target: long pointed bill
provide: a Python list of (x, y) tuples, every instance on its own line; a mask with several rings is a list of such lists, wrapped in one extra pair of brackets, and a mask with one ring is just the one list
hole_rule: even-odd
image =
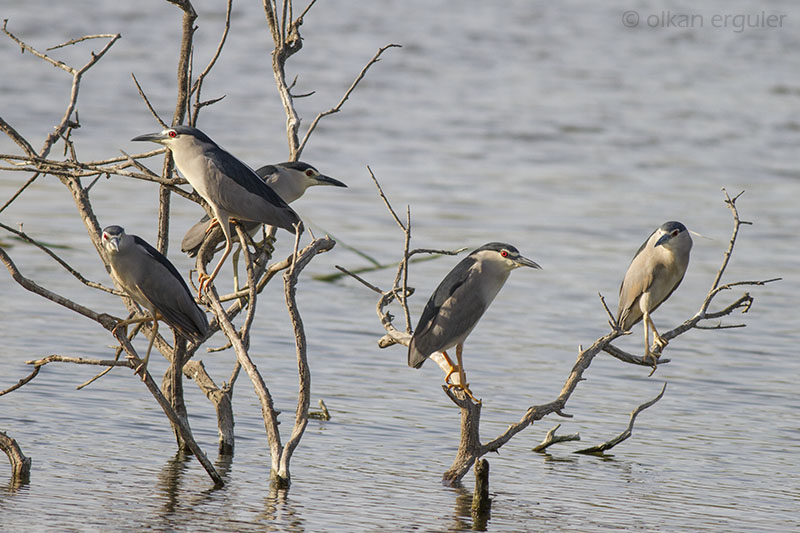
[(168, 137), (162, 132), (157, 132), (155, 133), (151, 133), (138, 136), (130, 140), (133, 141), (149, 141), (159, 143)]
[(535, 262), (523, 256), (518, 256), (515, 260), (518, 266), (525, 266), (530, 267), (536, 269), (542, 269), (542, 267)]
[(323, 175), (319, 175), (315, 177), (315, 178), (319, 185), (327, 185), (339, 187), (347, 187), (346, 184), (334, 178), (327, 176)]

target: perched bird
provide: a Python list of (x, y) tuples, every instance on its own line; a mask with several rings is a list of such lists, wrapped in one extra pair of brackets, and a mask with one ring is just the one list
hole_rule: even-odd
[(125, 320), (118, 323), (116, 327), (126, 326), (129, 324), (153, 321), (153, 325), (145, 358), (140, 366), (136, 369), (136, 373), (142, 372), (146, 367), (158, 328), (158, 321), (163, 320), (179, 334), (193, 342), (200, 342), (208, 332), (208, 323), (205, 314), (195, 302), (188, 287), (172, 263), (162, 254), (138, 236), (126, 234), (122, 227), (113, 225), (105, 228), (102, 234), (102, 243), (108, 254), (112, 276), (129, 296), (149, 313), (148, 317)]
[[(504, 284), (513, 269), (523, 266), (541, 269), (538, 264), (522, 256), (514, 246), (493, 241), (473, 251), (448, 273), (428, 300), (409, 345), (408, 365), (418, 369), (432, 353), (441, 352), (451, 369), (444, 378), (449, 387), (458, 387), (477, 402), (466, 382), (462, 359), (463, 344)], [(456, 347), (457, 366), (453, 364), (445, 350)], [(459, 374), (459, 384), (451, 384), (448, 380), (457, 370)]]
[(171, 150), (176, 167), (202, 198), (206, 200), (214, 214), (214, 221), (211, 225), (219, 224), (225, 236), (226, 245), (222, 257), (210, 275), (201, 275), (199, 287), (200, 294), (212, 283), (232, 248), (232, 232), (229, 224), (231, 220), (263, 223), (285, 229), (291, 232), (302, 231), (302, 222), (298, 216), (279, 195), (272, 190), (250, 167), (219, 146), (205, 134), (194, 127), (179, 125), (162, 131), (135, 137), (132, 141), (152, 141), (163, 145)]
[(651, 352), (650, 345), (649, 329), (652, 328), (659, 354), (668, 342), (659, 335), (650, 316), (674, 291), (681, 283), (688, 266), (692, 244), (692, 240), (688, 230), (681, 222), (670, 221), (663, 224), (653, 232), (637, 251), (626, 273), (620, 288), (619, 306), (616, 319), (619, 327), (624, 331), (629, 331), (632, 326), (644, 318), (645, 357), (653, 359), (654, 369), (659, 356)]
[[(340, 187), (347, 187), (347, 185), (336, 179), (320, 174), (316, 168), (304, 162), (286, 162), (278, 164), (262, 166), (255, 171), (288, 205), (303, 196), (307, 188), (318, 185), (326, 185)], [(210, 217), (206, 215), (188, 230), (183, 238), (180, 249), (191, 257), (195, 256), (209, 231)], [(243, 227), (247, 233), (252, 235), (262, 224), (255, 222), (244, 222)], [(213, 244), (215, 246), (224, 239), (220, 238)]]

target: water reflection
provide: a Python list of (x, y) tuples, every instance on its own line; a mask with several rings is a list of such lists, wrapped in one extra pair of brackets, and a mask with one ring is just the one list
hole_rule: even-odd
[(172, 458), (168, 459), (165, 465), (158, 474), (157, 494), (162, 497), (159, 499), (163, 502), (161, 512), (162, 518), (175, 513), (180, 503), (179, 498), (181, 491), (184, 474), (188, 467), (188, 462), (193, 459), (193, 456), (182, 451), (178, 451)]
[(305, 531), (304, 521), (299, 511), (289, 497), (289, 489), (276, 488), (271, 482), (268, 494), (264, 500), (264, 510), (259, 516), (259, 522), (265, 522), (276, 525), (271, 525), (266, 529), (269, 531), (280, 531), (303, 532)]
[(473, 494), (472, 490), (465, 488), (460, 482), (451, 488), (455, 495), (454, 510), (452, 520), (452, 525), (448, 527), (448, 531), (487, 531), (488, 524), (491, 518), (491, 508), (484, 511), (473, 510), (472, 506), (473, 498)]
[(31, 482), (29, 476), (22, 478), (14, 476), (9, 479), (9, 481), (1, 486), (0, 487), (0, 492), (9, 496), (16, 496), (19, 492), (26, 493)]

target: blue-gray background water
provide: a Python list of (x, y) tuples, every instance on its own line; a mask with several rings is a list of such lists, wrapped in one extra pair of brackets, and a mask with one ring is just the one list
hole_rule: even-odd
[[(228, 485), (216, 491), (196, 460), (177, 461), (169, 424), (142, 384), (126, 369), (116, 370), (83, 391), (74, 388), (96, 372), (91, 366), (51, 365), (23, 389), (0, 398), (0, 428), (14, 436), (34, 461), (30, 483), (16, 489), (1, 481), (0, 518), (4, 530), (210, 529), (339, 530), (469, 530), (470, 473), (462, 490), (440, 486), (458, 443), (459, 412), (441, 391), (442, 374), (433, 364), (409, 370), (403, 347), (379, 350), (375, 295), (354, 281), (316, 282), (337, 263), (354, 269), (369, 264), (345, 244), (387, 263), (398, 260), (404, 239), (381, 203), (365, 167), (370, 164), (398, 212), (411, 205), (414, 247), (471, 248), (493, 240), (509, 241), (545, 268), (515, 272), (466, 345), (465, 361), (472, 389), (483, 400), (482, 437), (490, 440), (531, 406), (555, 399), (582, 343), (585, 347), (608, 330), (598, 291), (615, 307), (618, 284), (636, 248), (659, 223), (676, 218), (698, 233), (684, 284), (653, 317), (661, 330), (671, 328), (697, 311), (722, 259), (733, 226), (720, 189), (744, 193), (738, 204), (745, 221), (726, 281), (783, 278), (782, 282), (723, 294), (718, 306), (749, 290), (757, 298), (751, 312), (722, 319), (724, 324), (747, 323), (746, 329), (689, 332), (665, 350), (672, 362), (653, 375), (601, 354), (566, 406), (573, 419), (547, 418), (518, 436), (490, 459), (493, 503), (488, 530), (706, 530), (771, 531), (798, 529), (800, 456), (798, 401), (800, 173), (796, 157), (800, 136), (800, 7), (794, 2), (708, 2), (697, 8), (682, 2), (437, 2), (431, 1), (319, 2), (304, 20), (304, 49), (290, 60), (288, 76), (298, 76), (296, 93), (315, 92), (296, 103), (307, 127), (317, 112), (333, 107), (378, 46), (398, 42), (370, 72), (339, 114), (322, 120), (302, 158), (349, 185), (349, 189), (313, 189), (295, 205), (312, 227), (339, 238), (339, 247), (311, 262), (299, 287), (299, 301), (308, 336), (314, 404), (324, 398), (334, 419), (311, 422), (293, 461), (291, 491), (276, 496), (268, 490), (269, 460), (259, 407), (244, 375), (236, 390), (236, 456), (224, 469)], [(128, 139), (159, 128), (136, 93), (132, 72), (166, 121), (173, 115), (181, 11), (163, 1), (0, 1), (0, 15), (13, 33), (41, 50), (86, 34), (121, 32), (122, 38), (82, 82), (78, 109), (81, 127), (72, 134), (80, 157), (89, 161), (143, 149)], [(201, 113), (199, 127), (252, 166), (286, 160), (285, 119), (270, 68), (271, 44), (260, 2), (237, 2), (226, 48), (203, 88), (203, 98), (227, 97)], [(0, 388), (9, 386), (31, 371), (24, 361), (54, 354), (109, 358), (111, 339), (100, 327), (20, 288), (2, 269), (0, 282)], [(0, 40), (0, 115), (39, 147), (65, 110), (71, 76), (29, 55), (4, 36)], [(61, 183), (44, 176), (0, 218), (46, 242), (61, 244), (60, 255), (89, 279), (110, 282)], [(278, 282), (261, 297), (251, 349), (289, 429), (297, 387), (293, 342)], [(151, 184), (114, 176), (95, 185), (91, 195), (101, 224), (117, 224), (154, 242), (158, 190)], [(21, 271), (42, 285), (106, 313), (124, 314), (119, 298), (88, 290), (42, 253), (0, 234)], [(541, 456), (529, 450), (558, 422), (562, 433), (580, 432), (584, 445), (604, 441), (624, 429), (631, 409), (656, 395), (665, 380), (670, 384), (663, 399), (640, 416), (632, 438), (605, 460), (571, 454), (578, 446), (564, 444)], [(217, 45), (224, 17), (223, 1), (197, 1), (195, 73), (203, 68)], [(200, 444), (215, 459), (216, 429), (214, 410), (192, 383), (186, 384), (191, 423)], [(431, 291), (458, 259), (444, 258), (412, 266), (412, 316), (417, 317)], [(169, 257), (185, 273), (194, 263), (179, 252), (180, 237), (201, 214), (197, 206), (175, 196)], [(234, 357), (230, 351), (201, 356), (218, 383), (227, 379)], [(100, 40), (49, 52), (53, 56), (80, 67)], [(4, 202), (29, 175), (3, 172), (0, 199)], [(740, 27), (736, 14), (762, 14), (761, 27)], [(391, 285), (393, 270), (366, 275), (383, 289)], [(641, 325), (619, 345), (641, 350)], [(288, 254), (290, 243), (282, 233), (276, 256)], [(166, 363), (155, 355), (150, 370), (162, 373)], [(4, 136), (0, 153), (19, 152)], [(779, 27), (768, 27), (768, 15), (782, 16)], [(675, 15), (695, 15), (683, 29)], [(0, 460), (0, 480), (11, 470)]]

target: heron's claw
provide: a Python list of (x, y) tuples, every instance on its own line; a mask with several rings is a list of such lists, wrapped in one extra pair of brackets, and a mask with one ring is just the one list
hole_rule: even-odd
[[(134, 375), (140, 375), (142, 382), (146, 381), (146, 370), (148, 361), (144, 359), (134, 370)], [(127, 354), (126, 359), (130, 360), (134, 359), (134, 356)]]
[(660, 352), (654, 352), (649, 349), (647, 349), (643, 359), (652, 361), (652, 369), (648, 377), (652, 376), (657, 369)]
[(206, 291), (213, 280), (208, 274), (202, 273), (198, 273), (198, 296), (202, 296), (204, 291)]
[(447, 383), (448, 389), (457, 388), (461, 390), (478, 405), (482, 405), (482, 400), (476, 398), (471, 391), (468, 383), (462, 384), (461, 383), (455, 384)]
[(654, 335), (654, 344), (657, 348), (659, 354), (662, 352), (664, 348), (668, 345), (668, 341), (659, 335), (655, 334), (657, 335)]

